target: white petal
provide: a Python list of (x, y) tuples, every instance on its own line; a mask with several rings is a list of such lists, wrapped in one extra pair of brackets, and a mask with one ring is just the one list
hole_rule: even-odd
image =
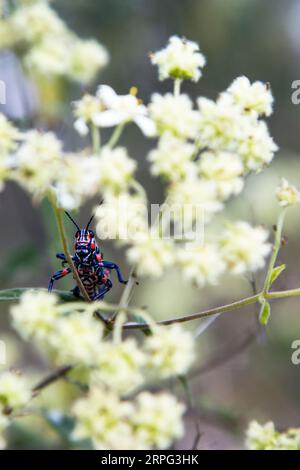
[(82, 136), (86, 136), (89, 132), (89, 129), (87, 125), (85, 120), (82, 118), (78, 118), (74, 123), (74, 127), (77, 132)]
[(113, 88), (107, 85), (100, 85), (97, 91), (97, 95), (106, 107), (109, 108), (114, 107), (118, 98), (118, 96), (114, 90), (113, 89)]
[(95, 113), (92, 118), (94, 124), (99, 127), (111, 127), (119, 124), (123, 121), (123, 117), (122, 114), (116, 111), (112, 110), (106, 110), (108, 111), (98, 112), (100, 113)]
[(145, 116), (137, 116), (134, 120), (134, 121), (141, 130), (145, 136), (149, 137), (153, 137), (155, 136), (157, 131), (156, 128), (155, 123), (149, 118)]

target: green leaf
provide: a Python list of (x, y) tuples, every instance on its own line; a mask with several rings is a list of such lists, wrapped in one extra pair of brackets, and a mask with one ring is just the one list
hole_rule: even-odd
[(287, 265), (283, 264), (274, 268), (273, 268), (270, 279), (270, 286), (272, 285), (279, 276), (281, 273), (281, 272), (285, 270), (286, 266)]
[[(16, 288), (14, 289), (10, 289), (0, 290), (0, 302), (14, 301), (18, 301), (24, 292), (35, 290), (36, 291), (44, 290), (46, 289), (28, 288)], [(73, 294), (72, 292), (66, 291), (54, 290), (53, 292), (57, 294), (59, 297), (61, 301), (65, 302), (72, 301), (76, 301), (76, 299)]]
[(271, 308), (269, 303), (265, 300), (262, 303), (260, 312), (259, 316), (259, 320), (261, 325), (266, 326), (270, 317), (271, 312)]

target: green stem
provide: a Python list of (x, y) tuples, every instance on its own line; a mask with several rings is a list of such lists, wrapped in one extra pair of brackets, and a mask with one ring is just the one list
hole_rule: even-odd
[(265, 297), (270, 299), (283, 298), (294, 296), (299, 296), (300, 294), (300, 288), (295, 288), (297, 289), (292, 289), (283, 291), (279, 291), (267, 292), (265, 295)]
[(112, 148), (116, 145), (120, 138), (122, 134), (125, 124), (126, 123), (120, 123), (114, 130), (107, 144), (108, 148)]
[[(182, 323), (194, 320), (199, 319), (205, 318), (216, 314), (229, 312), (243, 307), (254, 303), (259, 301), (260, 294), (259, 294), (237, 301), (227, 305), (218, 307), (204, 311), (185, 316), (157, 322), (158, 325), (170, 325), (174, 323)], [(150, 326), (146, 323), (144, 324), (140, 323), (135, 323), (125, 323), (124, 329), (144, 329)], [(133, 309), (128, 309), (128, 312), (137, 314), (137, 311), (134, 312)]]
[(96, 154), (99, 152), (101, 144), (101, 137), (99, 129), (98, 129), (93, 123), (91, 133), (92, 131), (92, 143), (93, 153)]
[(286, 213), (284, 208), (279, 215), (276, 228), (276, 234), (271, 256), (265, 280), (262, 294), (263, 294), (264, 297), (265, 295), (269, 290), (271, 285), (271, 280), (273, 269), (274, 269), (278, 254), (281, 244), (282, 232), (284, 221), (285, 215)]
[(182, 81), (181, 79), (175, 79), (174, 82), (174, 91), (173, 89), (174, 96), (178, 97), (180, 94), (181, 85)]
[(64, 253), (66, 257), (69, 266), (72, 272), (74, 278), (78, 286), (83, 297), (87, 302), (91, 301), (84, 287), (77, 271), (72, 260), (71, 254), (70, 254), (69, 250), (65, 231), (64, 227), (62, 214), (63, 210), (57, 207), (56, 203), (53, 196), (51, 194), (50, 201), (53, 208), (57, 223), (57, 225)]

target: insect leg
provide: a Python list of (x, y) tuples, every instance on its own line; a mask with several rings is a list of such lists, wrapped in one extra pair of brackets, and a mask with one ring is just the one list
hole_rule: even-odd
[(74, 297), (79, 298), (81, 298), (80, 291), (79, 287), (77, 286), (76, 286), (70, 291), (73, 293)]
[(57, 253), (56, 255), (56, 259), (57, 258), (63, 261), (66, 261), (66, 257), (64, 253)]
[(95, 295), (92, 300), (95, 301), (95, 300), (99, 300), (103, 299), (104, 295), (112, 288), (112, 282), (108, 279), (107, 279), (105, 284), (101, 287), (100, 291), (96, 294)]
[(51, 292), (53, 287), (54, 282), (60, 279), (69, 274), (70, 274), (71, 270), (69, 267), (58, 271), (51, 277), (48, 288), (48, 292)]
[(116, 271), (119, 282), (123, 284), (127, 284), (128, 281), (124, 280), (120, 269), (118, 265), (115, 263), (108, 261), (104, 261), (102, 262), (104, 267), (111, 270), (115, 269)]

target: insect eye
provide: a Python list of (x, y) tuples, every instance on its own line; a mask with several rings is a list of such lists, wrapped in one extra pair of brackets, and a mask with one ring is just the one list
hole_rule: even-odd
[(75, 237), (78, 238), (79, 238), (80, 234), (80, 233), (78, 230), (75, 234)]
[(89, 233), (91, 237), (94, 237), (94, 232), (91, 230), (89, 230)]

